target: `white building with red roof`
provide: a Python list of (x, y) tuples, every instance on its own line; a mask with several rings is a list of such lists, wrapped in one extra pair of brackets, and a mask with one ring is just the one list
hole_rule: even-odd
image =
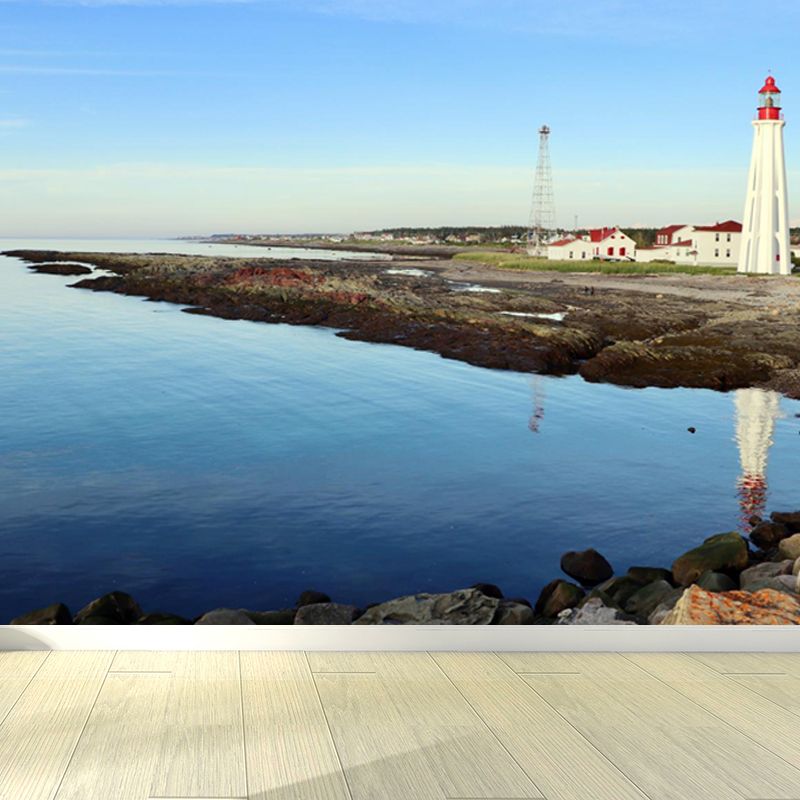
[(566, 238), (550, 243), (547, 249), (548, 259), (559, 260), (590, 260), (594, 259), (609, 260), (635, 260), (636, 242), (616, 226), (589, 230), (586, 234)]
[(651, 247), (638, 248), (635, 259), (640, 262), (667, 261), (682, 264), (728, 267), (738, 265), (742, 234), (742, 224), (733, 220), (728, 220), (711, 225), (704, 226), (688, 225), (670, 225), (658, 231), (656, 235), (656, 243)]

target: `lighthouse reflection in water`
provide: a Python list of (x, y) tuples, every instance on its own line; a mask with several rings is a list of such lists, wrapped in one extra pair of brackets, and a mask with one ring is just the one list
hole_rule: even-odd
[(738, 490), (743, 529), (747, 531), (753, 526), (750, 521), (753, 516), (762, 516), (766, 508), (767, 492), (767, 466), (769, 451), (772, 446), (776, 420), (782, 416), (779, 393), (751, 388), (739, 390), (735, 393), (736, 421), (736, 439), (738, 443), (741, 467), (741, 473), (738, 483)]

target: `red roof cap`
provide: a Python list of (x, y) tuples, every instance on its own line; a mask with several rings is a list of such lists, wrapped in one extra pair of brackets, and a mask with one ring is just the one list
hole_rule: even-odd
[(600, 242), (607, 238), (613, 233), (618, 231), (617, 227), (606, 227), (598, 229), (593, 229), (589, 231), (591, 242)]
[(712, 226), (696, 226), (695, 231), (718, 232), (742, 232), (742, 224), (733, 220), (729, 220)]
[(567, 238), (552, 242), (547, 246), (553, 247), (557, 247), (564, 246), (570, 243), (574, 242), (579, 240), (573, 238)]
[(764, 86), (759, 90), (759, 94), (768, 93), (780, 93), (780, 90), (777, 86), (774, 78), (771, 75), (766, 78)]

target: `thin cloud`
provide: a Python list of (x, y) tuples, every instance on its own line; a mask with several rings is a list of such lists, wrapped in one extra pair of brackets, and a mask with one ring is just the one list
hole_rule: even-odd
[(0, 118), (0, 130), (13, 129), (18, 129), (30, 126), (30, 121), (22, 118), (16, 118), (4, 119)]

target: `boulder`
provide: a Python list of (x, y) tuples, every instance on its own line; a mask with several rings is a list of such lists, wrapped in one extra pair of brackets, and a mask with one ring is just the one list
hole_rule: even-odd
[(496, 613), (492, 624), (501, 625), (528, 625), (533, 624), (535, 617), (534, 611), (528, 605), (505, 601), (501, 601)]
[(488, 597), (494, 598), (500, 600), (505, 599), (502, 590), (496, 585), (489, 583), (477, 583), (470, 587), (480, 591)]
[(682, 596), (685, 590), (682, 588), (676, 588), (658, 604), (648, 617), (648, 624), (653, 625), (659, 625), (667, 615), (670, 614), (676, 604)]
[(694, 585), (687, 588), (671, 612), (664, 617), (660, 624), (689, 625), (784, 625), (788, 624), (800, 625), (800, 599), (789, 594), (769, 589), (763, 589), (755, 592), (737, 591), (718, 593), (708, 592)]
[(577, 606), (585, 596), (584, 590), (572, 583), (561, 579), (557, 579), (546, 585), (543, 589), (535, 605), (535, 614), (549, 618), (555, 618), (564, 610)]
[(308, 605), (327, 603), (333, 602), (327, 594), (313, 590), (305, 590), (300, 595), (296, 603), (296, 607), (299, 608)]
[(561, 559), (560, 565), (563, 572), (585, 586), (594, 586), (608, 580), (613, 574), (613, 569), (607, 560), (592, 547), (584, 551), (571, 551), (564, 554)]
[(730, 532), (712, 536), (705, 540), (703, 544), (681, 555), (672, 565), (672, 570), (675, 581), (681, 586), (688, 586), (695, 582), (705, 571), (738, 572), (747, 567), (749, 559), (747, 544), (741, 535), (735, 532)]
[(352, 624), (359, 611), (355, 606), (335, 603), (315, 603), (300, 607), (294, 618), (294, 625), (348, 625)]
[(674, 588), (670, 583), (663, 579), (659, 579), (643, 587), (629, 597), (627, 601), (624, 605), (624, 610), (629, 613), (638, 617), (648, 618), (649, 616), (662, 601), (672, 594)]
[(81, 618), (79, 622), (76, 621), (75, 624), (86, 625), (108, 625), (131, 624), (129, 623), (122, 623), (117, 619), (112, 618), (101, 615), (89, 615)]
[(177, 615), (161, 612), (152, 612), (144, 615), (137, 620), (136, 624), (143, 625), (184, 625), (191, 624), (191, 621)]
[(614, 606), (622, 609), (624, 605), (630, 597), (642, 588), (642, 584), (630, 577), (624, 574), (624, 576), (614, 577), (600, 584), (590, 593), (588, 597), (593, 597), (600, 596), (605, 605)]
[(800, 533), (800, 511), (793, 512), (775, 512), (770, 515), (772, 521), (786, 526), (791, 533)]
[(581, 608), (565, 610), (557, 617), (556, 625), (629, 625), (637, 623), (618, 609), (606, 607), (598, 596), (590, 599)]
[(197, 625), (253, 625), (255, 624), (246, 613), (243, 609), (234, 609), (220, 608), (208, 612), (199, 618), (195, 623)]
[(627, 576), (638, 582), (642, 585), (650, 584), (659, 580), (663, 580), (669, 583), (673, 583), (673, 577), (671, 571), (663, 568), (651, 567), (633, 566), (627, 570)]
[(742, 590), (753, 591), (755, 590), (754, 584), (758, 583), (766, 579), (770, 579), (782, 575), (790, 575), (793, 563), (790, 559), (778, 562), (766, 562), (752, 566), (742, 571), (739, 578), (739, 586)]
[(786, 559), (790, 559), (794, 561), (800, 557), (800, 533), (798, 533), (781, 541), (778, 547), (780, 556)]
[(478, 625), (491, 624), (500, 603), (496, 598), (490, 598), (477, 589), (470, 588), (443, 594), (420, 594), (401, 597), (371, 607), (354, 624), (455, 624)]
[(106, 618), (116, 624), (129, 624), (134, 623), (144, 615), (138, 603), (128, 594), (120, 591), (114, 591), (91, 602), (79, 611), (74, 618), (75, 624), (106, 624), (98, 622), (87, 623), (87, 618), (91, 617)]
[(297, 612), (296, 609), (283, 609), (272, 611), (254, 611), (246, 610), (245, 612), (255, 624), (262, 625), (290, 625), (294, 624), (294, 620)]
[(800, 575), (800, 558), (799, 558), (795, 560), (792, 571), (792, 574), (796, 576)]
[(793, 594), (798, 594), (798, 577), (791, 575), (779, 575), (773, 577), (763, 578), (759, 580), (753, 581), (747, 586), (747, 591), (754, 592), (763, 589), (772, 589), (776, 591), (787, 592)]
[(72, 624), (72, 616), (67, 606), (62, 603), (57, 603), (44, 608), (39, 609), (29, 612), (11, 620), (10, 625), (57, 625)]
[(768, 550), (776, 545), (781, 541), (792, 534), (785, 525), (775, 522), (761, 522), (750, 531), (749, 538), (760, 550)]
[(707, 571), (699, 577), (695, 583), (702, 588), (708, 591), (716, 592), (729, 591), (739, 588), (737, 582), (727, 575), (720, 573), (711, 571)]

